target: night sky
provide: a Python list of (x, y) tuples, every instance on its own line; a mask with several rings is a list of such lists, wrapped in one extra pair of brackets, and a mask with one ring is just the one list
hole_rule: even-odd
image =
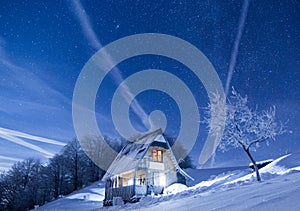
[[(237, 91), (248, 96), (250, 106), (265, 109), (273, 105), (277, 106), (277, 119), (285, 123), (289, 132), (277, 138), (276, 143), (271, 143), (268, 149), (264, 145), (253, 154), (258, 159), (267, 159), (300, 150), (300, 134), (299, 119), (300, 93), (299, 89), (300, 71), (300, 2), (296, 0), (250, 1), (247, 10), (242, 10), (244, 1), (240, 0), (222, 1), (215, 0), (193, 1), (177, 0), (167, 1), (95, 1), (60, 1), (50, 0), (46, 1), (2, 0), (0, 9), (0, 170), (5, 170), (16, 161), (31, 157), (41, 158), (45, 160), (61, 149), (63, 145), (75, 137), (72, 116), (72, 99), (75, 83), (85, 63), (102, 47), (116, 40), (130, 35), (142, 33), (160, 33), (175, 36), (185, 40), (197, 47), (210, 60), (218, 74), (225, 89), (226, 83), (234, 54), (234, 45), (238, 44), (233, 72), (229, 87), (234, 86)], [(203, 115), (203, 108), (209, 103), (206, 91), (200, 81), (183, 65), (177, 61), (159, 56), (147, 55), (132, 58), (118, 64), (117, 68), (124, 79), (132, 74), (145, 69), (161, 69), (176, 75), (189, 87), (198, 104), (200, 115)], [(162, 110), (166, 115), (168, 122), (166, 133), (176, 137), (180, 124), (179, 111), (173, 99), (162, 92), (150, 90), (135, 97), (147, 114), (156, 109)], [(112, 97), (119, 84), (114, 78), (115, 69), (106, 78), (98, 91), (96, 105), (97, 119), (105, 136), (118, 137), (110, 116), (110, 106)], [(248, 165), (249, 161), (242, 150), (231, 150), (225, 153), (218, 152), (216, 156), (216, 166)], [(206, 125), (201, 125), (197, 143), (190, 154), (196, 163), (207, 134)], [(142, 133), (146, 131), (137, 115), (131, 112), (132, 122)], [(243, 13), (245, 18), (243, 30), (240, 30)], [(238, 39), (239, 29), (241, 34)]]

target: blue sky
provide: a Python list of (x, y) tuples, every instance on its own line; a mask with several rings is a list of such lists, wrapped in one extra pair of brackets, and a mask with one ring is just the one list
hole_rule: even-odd
[[(141, 33), (161, 33), (176, 36), (191, 43), (204, 53), (213, 65), (225, 87), (233, 57), (234, 45), (238, 45), (230, 86), (234, 86), (242, 95), (248, 95), (251, 106), (265, 109), (273, 105), (277, 107), (277, 119), (287, 123), (287, 128), (293, 132), (277, 138), (277, 143), (270, 144), (269, 151), (263, 147), (254, 154), (260, 160), (300, 150), (299, 110), (300, 100), (299, 91), (300, 39), (300, 4), (296, 1), (250, 1), (239, 40), (238, 32), (241, 25), (241, 13), (244, 1), (219, 1), (215, 0), (197, 1), (71, 1), (46, 1), (2, 0), (0, 8), (0, 169), (5, 169), (16, 161), (29, 157), (47, 158), (60, 150), (63, 144), (75, 137), (72, 119), (72, 95), (77, 78), (84, 65), (95, 52), (109, 43), (126, 36)], [(138, 71), (149, 68), (163, 69), (175, 74), (186, 83), (196, 98), (200, 111), (209, 101), (203, 86), (188, 69), (176, 61), (156, 56), (135, 57), (118, 65), (119, 72), (115, 70), (107, 78), (98, 94), (96, 109), (99, 123), (108, 136), (117, 136), (109, 112), (112, 95), (119, 84), (113, 79), (116, 73), (125, 78)], [(170, 97), (157, 91), (149, 91), (137, 96), (137, 101), (148, 115), (154, 109), (161, 109), (166, 113), (168, 121), (167, 133), (176, 136), (180, 122), (176, 105)], [(232, 150), (226, 153), (217, 153), (216, 160), (218, 165), (248, 164), (247, 158), (240, 150)], [(200, 134), (191, 155), (196, 162), (207, 134), (205, 126), (201, 125)], [(132, 111), (132, 119), (137, 127), (143, 123)]]

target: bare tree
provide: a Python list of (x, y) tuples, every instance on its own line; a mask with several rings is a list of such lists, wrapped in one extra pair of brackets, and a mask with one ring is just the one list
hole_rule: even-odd
[(213, 132), (220, 132), (215, 128), (219, 128), (214, 125), (219, 123), (211, 122), (211, 109), (216, 109), (215, 115), (216, 114), (224, 109), (226, 109), (226, 120), (225, 129), (221, 137), (221, 141), (219, 145), (219, 149), (226, 152), (229, 148), (229, 146), (236, 148), (242, 148), (245, 152), (253, 164), (256, 174), (257, 180), (261, 182), (261, 180), (257, 164), (252, 154), (251, 153), (251, 149), (259, 147), (259, 143), (265, 142), (269, 145), (269, 140), (275, 140), (275, 137), (286, 132), (283, 128), (283, 124), (276, 122), (275, 116), (276, 110), (274, 105), (267, 110), (258, 111), (258, 108), (250, 109), (247, 104), (248, 102), (247, 97), (243, 97), (239, 94), (233, 89), (232, 94), (227, 103), (226, 108), (221, 108), (220, 107), (221, 104), (218, 99), (220, 99), (218, 93), (214, 94), (215, 97), (207, 107), (207, 114), (204, 122), (208, 124), (209, 129)]
[(5, 175), (1, 176), (0, 185), (1, 194), (0, 195), (0, 206), (5, 210), (23, 210), (33, 208), (33, 204), (37, 204), (41, 201), (39, 197), (39, 177), (41, 169), (41, 164), (39, 160), (30, 158), (20, 162), (18, 162), (12, 166), (12, 167)]
[(71, 181), (70, 182), (72, 187), (71, 190), (74, 191), (81, 187), (81, 179), (79, 174), (80, 170), (79, 168), (81, 167), (79, 166), (80, 160), (80, 153), (81, 149), (77, 139), (74, 139), (68, 143), (64, 148), (62, 155), (64, 160), (65, 168), (67, 170), (66, 174), (67, 174)]

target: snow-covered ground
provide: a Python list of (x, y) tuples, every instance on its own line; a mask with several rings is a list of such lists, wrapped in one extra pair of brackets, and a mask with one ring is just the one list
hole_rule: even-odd
[[(97, 210), (101, 209), (114, 210), (209, 210), (300, 210), (300, 153), (290, 154), (277, 159), (260, 170), (263, 181), (259, 183), (255, 181), (254, 173), (248, 169), (236, 170), (232, 169), (228, 172), (213, 176), (190, 187), (186, 187), (181, 185), (174, 185), (166, 190), (164, 195), (158, 196), (147, 196), (137, 203), (111, 207), (102, 207), (102, 203), (104, 192), (103, 184), (95, 183), (91, 186), (43, 206), (38, 210)], [(190, 170), (195, 178), (198, 173), (203, 175), (203, 170), (196, 171)]]
[(79, 210), (83, 211), (88, 210), (92, 210), (103, 207), (102, 206), (102, 202), (104, 198), (104, 191), (105, 191), (103, 182), (96, 182), (91, 185), (78, 191), (76, 191), (67, 196), (48, 203), (43, 206), (39, 207), (38, 210), (43, 210), (47, 211), (49, 210), (53, 211), (72, 210)]

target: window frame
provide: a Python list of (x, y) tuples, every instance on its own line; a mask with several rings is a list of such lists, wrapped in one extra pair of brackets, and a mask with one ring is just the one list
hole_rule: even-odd
[(155, 162), (163, 163), (163, 150), (159, 149), (153, 149), (152, 152), (152, 161)]

